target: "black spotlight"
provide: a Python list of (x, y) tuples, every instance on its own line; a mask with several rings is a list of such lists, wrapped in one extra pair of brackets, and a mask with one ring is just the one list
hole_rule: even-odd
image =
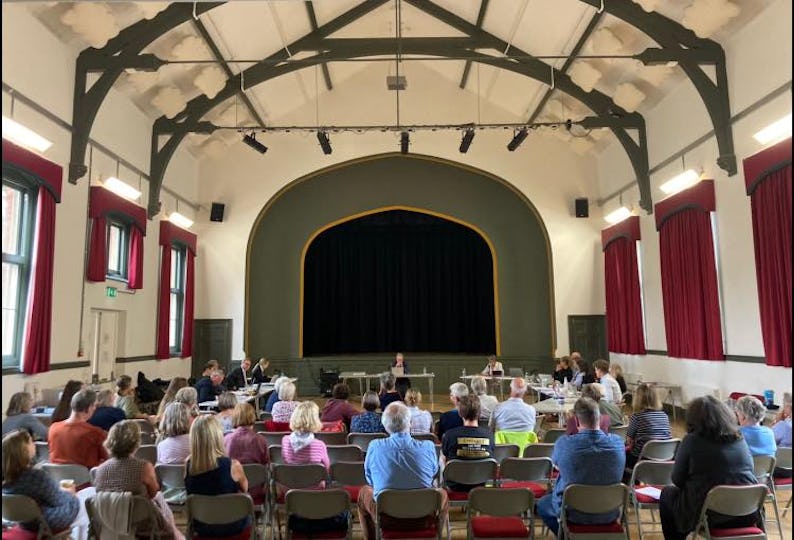
[(514, 136), (510, 142), (508, 143), (507, 148), (511, 152), (516, 150), (523, 142), (527, 138), (528, 132), (526, 128), (524, 128), (514, 133)]
[(324, 154), (329, 156), (332, 152), (332, 149), (329, 138), (327, 132), (323, 131), (317, 131), (317, 138), (322, 149)]
[(260, 153), (263, 154), (267, 152), (268, 148), (262, 143), (256, 140), (254, 132), (243, 136), (243, 142)]
[(409, 132), (405, 131), (401, 132), (400, 140), (401, 154), (407, 154), (408, 152), (410, 140)]
[(475, 131), (472, 129), (467, 129), (463, 134), (459, 149), (460, 153), (466, 153), (469, 149), (475, 135)]

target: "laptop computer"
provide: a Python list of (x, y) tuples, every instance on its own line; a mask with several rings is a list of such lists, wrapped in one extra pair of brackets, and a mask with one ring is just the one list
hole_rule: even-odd
[(515, 367), (509, 369), (509, 373), (510, 377), (523, 377), (523, 374), (521, 368), (515, 368)]
[(495, 377), (502, 377), (504, 373), (503, 371), (496, 370), (492, 372), (492, 376)]
[(396, 377), (400, 377), (404, 376), (404, 367), (402, 366), (397, 366), (395, 367), (391, 367), (391, 373)]

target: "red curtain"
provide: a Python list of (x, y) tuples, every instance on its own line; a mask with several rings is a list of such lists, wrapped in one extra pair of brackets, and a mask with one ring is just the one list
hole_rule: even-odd
[(610, 242), (604, 250), (605, 284), (608, 341), (609, 351), (627, 354), (646, 354), (645, 349), (636, 243), (633, 239), (622, 237)]
[(160, 281), (157, 327), (157, 345), (155, 355), (156, 359), (165, 359), (170, 358), (169, 337), (170, 299), (170, 281), (171, 259), (171, 245), (161, 245), (161, 254)]
[(50, 363), (52, 301), (55, 231), (56, 201), (51, 191), (43, 185), (38, 188), (38, 197), (33, 256), (32, 260), (25, 330), (23, 341), (23, 372), (29, 375), (49, 371)]
[(767, 365), (792, 367), (792, 214), (792, 167), (790, 161), (787, 166), (771, 173), (756, 185), (751, 195), (751, 204), (754, 244), (762, 333)]
[(188, 249), (186, 252), (186, 272), (184, 296), (183, 330), (181, 352), (181, 357), (186, 358), (192, 356), (193, 323), (194, 313), (194, 282), (195, 260), (195, 254)]
[(672, 357), (715, 360), (724, 360), (714, 248), (710, 217), (710, 213), (699, 208), (688, 208), (665, 217), (659, 228), (662, 289), (668, 355)]
[(106, 278), (107, 268), (107, 224), (105, 216), (97, 216), (91, 220), (91, 225), (88, 260), (86, 268), (86, 280), (94, 282), (104, 282)]
[(144, 236), (143, 232), (133, 225), (130, 229), (129, 255), (128, 274), (128, 289), (143, 289), (143, 266)]

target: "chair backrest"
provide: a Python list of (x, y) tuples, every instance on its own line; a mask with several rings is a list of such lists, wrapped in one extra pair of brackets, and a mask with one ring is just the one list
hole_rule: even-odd
[(36, 461), (39, 463), (43, 463), (49, 461), (49, 447), (47, 441), (35, 441), (36, 455)]
[(618, 435), (621, 439), (625, 441), (627, 439), (627, 435), (628, 425), (623, 424), (621, 425), (613, 426), (609, 428), (609, 433), (612, 434)]
[(186, 464), (156, 464), (155, 469), (156, 475), (161, 488), (166, 489), (185, 489)]
[(274, 482), (282, 485), (288, 488), (300, 489), (305, 488), (311, 488), (316, 486), (327, 479), (328, 475), (324, 466), (320, 464), (297, 464), (293, 465), (283, 464), (274, 464), (272, 468), (272, 478)]
[(347, 435), (347, 443), (359, 446), (363, 452), (366, 452), (369, 445), (372, 440), (385, 438), (388, 436), (384, 433), (358, 433), (354, 432)]
[(145, 419), (133, 419), (139, 425), (141, 433), (141, 445), (155, 444), (156, 440), (156, 432), (154, 427), (152, 423)]
[[(187, 522), (187, 531), (186, 538), (194, 538), (193, 521), (196, 520), (211, 525), (228, 524), (250, 517), (251, 523), (254, 523), (254, 508), (252, 499), (246, 494), (240, 493), (213, 495), (188, 495), (186, 502)], [(251, 540), (255, 539), (255, 527), (251, 526), (250, 531)], [(219, 511), (222, 507), (223, 511)]]
[(135, 453), (136, 457), (152, 463), (153, 465), (157, 463), (157, 445), (141, 445)]
[(495, 489), (483, 487), (477, 487), (470, 491), (468, 501), (469, 507), (472, 512), (480, 512), (487, 515), (496, 516), (503, 516), (522, 515), (531, 510), (534, 506), (534, 496), (531, 490), (522, 488), (507, 488)]
[(248, 481), (249, 488), (249, 492), (253, 490), (254, 488), (266, 486), (268, 482), (268, 470), (266, 466), (260, 463), (247, 463), (242, 464), (245, 475)]
[(766, 483), (771, 479), (775, 468), (776, 461), (774, 456), (762, 455), (753, 456), (754, 468), (754, 473), (759, 483)]
[(315, 438), (323, 442), (327, 445), (343, 445), (347, 444), (347, 433), (343, 431), (327, 431), (315, 433)]
[(264, 432), (265, 430), (265, 422), (263, 421), (255, 421), (253, 425), (253, 430), (258, 433), (260, 432)]
[(353, 445), (343, 444), (341, 445), (328, 445), (327, 450), (329, 458), (331, 464), (342, 461), (349, 462), (363, 461), (364, 455), (360, 447)]
[(552, 460), (547, 457), (537, 457), (533, 458), (507, 458), (501, 463), (500, 470), (500, 477), (503, 479), (534, 482), (541, 481), (550, 481), (553, 468)]
[(9, 522), (22, 523), (38, 522), (40, 529), (39, 537), (49, 538), (52, 535), (48, 525), (44, 518), (40, 508), (34, 499), (24, 495), (14, 495), (2, 493), (2, 519)]
[(542, 441), (544, 443), (554, 443), (558, 439), (566, 434), (566, 430), (561, 428), (549, 428), (544, 435)]
[(775, 457), (776, 461), (776, 465), (778, 468), (785, 469), (791, 471), (792, 469), (792, 447), (782, 447), (778, 446), (777, 448)]
[[(147, 525), (146, 530), (156, 531), (159, 523), (158, 518), (158, 511), (150, 498), (135, 494), (132, 498), (132, 505), (130, 517), (131, 529), (134, 531), (140, 530), (142, 525)], [(96, 538), (100, 538), (103, 519), (99, 512), (99, 507), (95, 502), (95, 497), (90, 497), (85, 500), (85, 504), (90, 523), (91, 528)], [(111, 522), (113, 518), (106, 518), (105, 522)], [(170, 531), (166, 531), (170, 535)]]
[(640, 460), (669, 461), (674, 459), (681, 440), (676, 438), (664, 440), (652, 440), (645, 443), (640, 454)]
[(562, 509), (563, 523), (567, 508), (576, 510), (580, 512), (594, 514), (603, 514), (619, 509), (623, 515), (628, 501), (628, 488), (625, 484), (597, 485), (572, 484), (567, 486), (563, 494)]
[(330, 474), (332, 481), (340, 485), (355, 486), (367, 485), (364, 467), (364, 462), (360, 461), (352, 462), (340, 461), (331, 464)]
[(674, 461), (638, 461), (632, 471), (632, 475), (630, 485), (634, 486), (638, 484), (657, 485), (669, 485), (673, 483), (671, 477), (674, 465)]
[(545, 457), (551, 458), (553, 451), (554, 447), (554, 443), (547, 443), (543, 442), (530, 445), (524, 448), (523, 454), (523, 458)]
[(425, 488), (423, 489), (412, 489), (408, 490), (388, 489), (381, 491), (376, 502), (377, 518), (384, 514), (396, 519), (414, 519), (436, 514), (441, 510), (441, 492), (435, 488)]
[(91, 483), (91, 476), (88, 468), (82, 465), (76, 464), (56, 464), (47, 462), (41, 465), (42, 469), (57, 481), (65, 479), (72, 479), (77, 486)]
[(494, 458), (478, 460), (451, 460), (446, 463), (443, 472), (443, 478), (445, 483), (452, 482), (459, 484), (471, 485), (482, 484), (496, 479), (498, 464)]
[(413, 439), (420, 440), (427, 440), (431, 441), (435, 444), (439, 442), (439, 441), (435, 434), (431, 433), (416, 433), (418, 434), (413, 434), (411, 435)]
[(285, 495), (285, 509), (288, 515), (296, 515), (308, 519), (321, 519), (333, 517), (347, 510), (350, 503), (349, 494), (343, 489), (310, 490), (298, 489), (292, 489)]
[(268, 447), (268, 459), (269, 463), (274, 464), (282, 464), (284, 463), (282, 455), (282, 447), (279, 445), (272, 445)]
[(707, 526), (708, 512), (712, 511), (729, 516), (747, 516), (763, 508), (764, 503), (768, 493), (768, 489), (764, 484), (732, 486), (722, 485), (713, 487), (707, 494), (701, 510), (699, 526)]
[(518, 458), (520, 449), (518, 445), (514, 444), (495, 444), (494, 449), (493, 457), (500, 465), (506, 458)]
[(259, 432), (258, 435), (264, 437), (266, 441), (267, 446), (269, 447), (273, 445), (281, 445), (283, 437), (292, 433), (288, 431), (277, 431), (279, 432), (271, 431), (265, 431), (263, 432)]

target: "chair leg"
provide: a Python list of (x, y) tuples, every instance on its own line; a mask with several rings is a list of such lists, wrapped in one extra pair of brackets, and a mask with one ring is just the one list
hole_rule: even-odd
[(792, 500), (792, 498), (791, 495), (784, 509), (783, 513), (783, 517), (785, 517), (788, 511), (791, 506)]
[(782, 527), (780, 515), (776, 497), (773, 490), (770, 494), (769, 498), (771, 501), (774, 510), (775, 516), (775, 520), (777, 525), (779, 536), (782, 540), (783, 536)]
[(640, 508), (639, 504), (634, 504), (636, 516), (639, 539), (639, 540), (643, 540), (642, 522), (641, 519)]

